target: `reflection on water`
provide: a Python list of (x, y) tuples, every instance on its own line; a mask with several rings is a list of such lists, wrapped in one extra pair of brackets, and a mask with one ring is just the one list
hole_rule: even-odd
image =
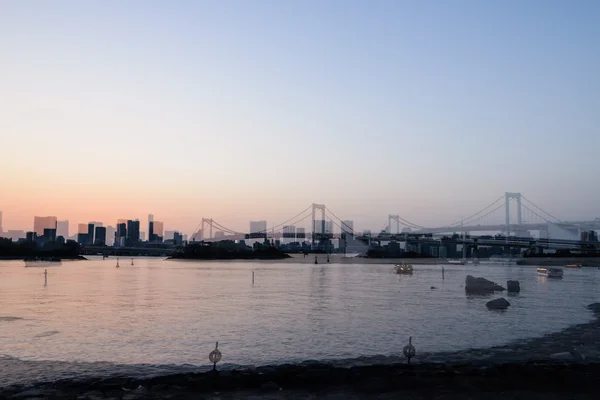
[[(366, 355), (400, 353), (410, 335), (418, 352), (445, 351), (502, 344), (512, 340), (539, 336), (592, 318), (584, 306), (600, 299), (599, 272), (595, 269), (566, 270), (562, 281), (536, 275), (535, 267), (509, 265), (446, 266), (443, 280), (440, 266), (416, 266), (413, 275), (394, 275), (391, 265), (357, 265), (231, 262), (195, 262), (136, 259), (135, 264), (123, 263), (117, 270), (114, 259), (64, 263), (60, 267), (49, 269), (47, 287), (41, 270), (25, 268), (22, 262), (0, 261), (0, 346), (2, 354), (26, 360), (105, 361), (129, 364), (203, 364), (217, 340), (225, 363), (259, 364), (316, 359), (348, 358)], [(492, 296), (465, 295), (464, 281), (467, 274), (485, 277), (504, 285), (509, 278), (521, 281), (521, 294), (509, 296), (511, 306), (505, 313), (490, 312), (484, 305)], [(252, 285), (252, 270), (256, 279)]]

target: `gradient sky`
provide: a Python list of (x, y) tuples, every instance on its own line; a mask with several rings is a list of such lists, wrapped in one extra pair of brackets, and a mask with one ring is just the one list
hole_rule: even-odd
[(391, 212), (425, 226), (445, 225), (484, 207), (507, 191), (520, 192), (562, 220), (600, 217), (600, 1), (132, 1), (0, 1), (0, 204), (6, 229), (31, 229), (34, 215), (54, 215), (73, 223), (101, 220), (111, 225), (118, 217), (144, 219), (149, 212), (165, 222), (165, 229), (178, 228), (190, 234), (202, 217), (212, 217), (233, 229), (246, 230), (250, 219), (281, 222), (314, 202), (324, 203), (342, 218), (354, 219), (358, 228), (380, 229)]

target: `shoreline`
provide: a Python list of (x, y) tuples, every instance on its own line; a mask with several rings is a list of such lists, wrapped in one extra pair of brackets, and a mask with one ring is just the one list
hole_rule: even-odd
[(441, 398), (459, 398), (464, 395), (488, 397), (489, 393), (538, 394), (560, 391), (587, 396), (592, 392), (600, 394), (600, 387), (595, 383), (600, 370), (600, 302), (586, 306), (594, 315), (590, 322), (574, 325), (560, 331), (532, 339), (489, 348), (440, 353), (418, 353), (409, 367), (403, 357), (397, 355), (364, 357), (357, 359), (325, 362), (307, 361), (297, 364), (270, 365), (257, 367), (241, 367), (231, 370), (179, 373), (143, 378), (120, 376), (103, 378), (69, 379), (0, 389), (0, 399), (37, 397), (48, 398), (115, 399), (132, 400), (208, 396), (217, 391), (220, 399), (245, 397), (264, 398), (302, 398), (320, 393), (322, 397), (334, 399), (376, 397), (381, 399), (394, 398), (400, 395), (418, 398), (435, 394)]

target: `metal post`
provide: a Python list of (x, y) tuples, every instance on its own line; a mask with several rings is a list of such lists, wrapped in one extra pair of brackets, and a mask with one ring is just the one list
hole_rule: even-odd
[(505, 195), (505, 216), (506, 234), (507, 238), (506, 240), (508, 243), (508, 237), (510, 234), (510, 197), (508, 192), (506, 192)]

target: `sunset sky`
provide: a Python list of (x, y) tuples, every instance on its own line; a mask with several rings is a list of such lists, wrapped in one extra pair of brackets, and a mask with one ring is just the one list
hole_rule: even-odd
[(0, 203), (4, 229), (32, 229), (33, 215), (53, 215), (72, 222), (102, 221), (113, 226), (117, 218), (145, 218), (150, 212), (166, 226), (190, 234), (204, 216), (234, 229), (247, 231), (249, 219), (280, 223), (313, 203), (324, 203), (340, 217), (354, 220), (357, 228), (381, 229), (390, 212), (425, 226), (445, 225), (477, 211), (508, 191), (520, 192), (557, 217), (567, 220), (600, 218), (600, 2), (596, 1), (269, 1), (54, 1), (0, 0)]

